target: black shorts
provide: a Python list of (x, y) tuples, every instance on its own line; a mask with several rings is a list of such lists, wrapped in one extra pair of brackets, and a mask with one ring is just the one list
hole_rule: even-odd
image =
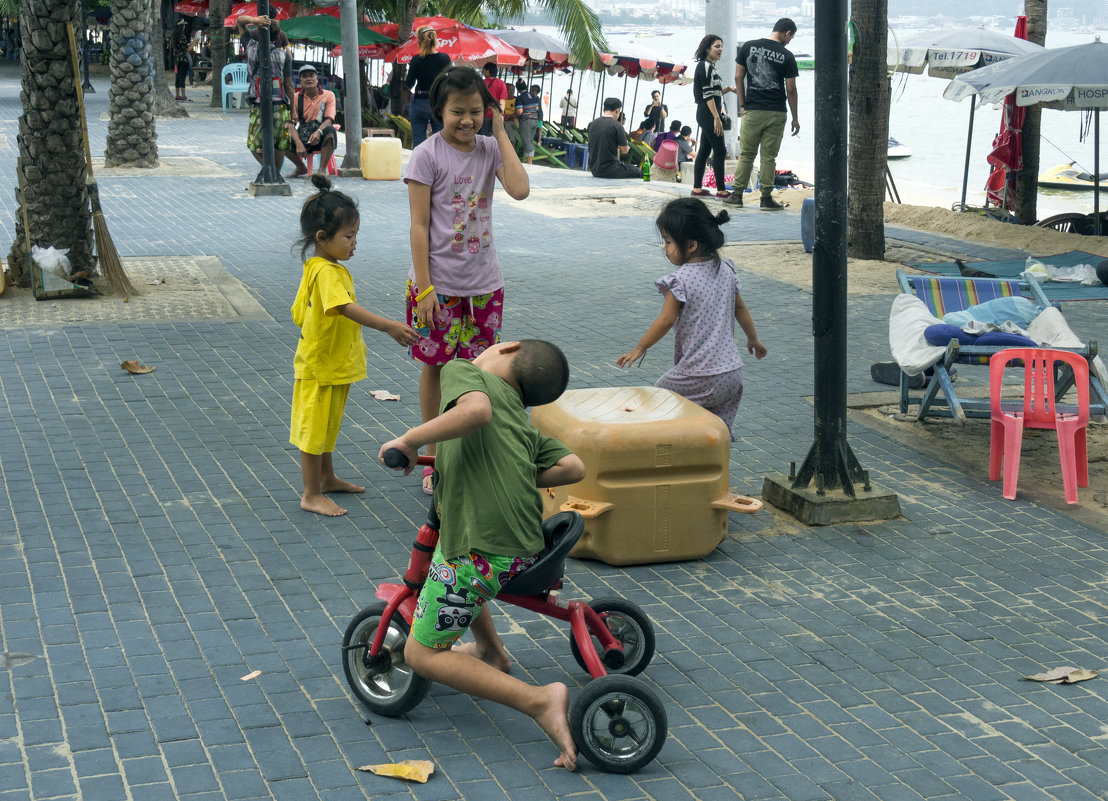
[(337, 146), (337, 132), (333, 126), (328, 126), (325, 128), (321, 129), (321, 135), (319, 141), (313, 145), (303, 140), (304, 147), (307, 152), (319, 152), (327, 140), (330, 139), (331, 144), (333, 151)]

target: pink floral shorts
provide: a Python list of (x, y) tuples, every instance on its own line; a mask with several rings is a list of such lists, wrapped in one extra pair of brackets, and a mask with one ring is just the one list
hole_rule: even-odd
[(406, 296), (406, 320), (421, 338), (409, 350), (413, 358), (426, 364), (441, 365), (457, 358), (471, 360), (490, 346), (499, 342), (503, 311), (504, 289), (500, 288), (492, 293), (468, 297), (437, 295), (440, 308), (437, 318), (429, 325), (418, 317), (414, 283), (408, 280)]

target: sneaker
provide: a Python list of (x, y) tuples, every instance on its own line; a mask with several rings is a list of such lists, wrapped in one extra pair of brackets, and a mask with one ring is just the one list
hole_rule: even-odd
[(786, 205), (778, 202), (771, 197), (763, 196), (760, 201), (760, 209), (777, 210), (785, 209)]
[(732, 205), (742, 207), (743, 205), (743, 193), (736, 190), (729, 195), (723, 202), (727, 205)]
[(730, 197), (731, 193), (727, 191), (718, 191), (714, 194), (717, 198), (725, 200)]
[(707, 196), (711, 194), (709, 190), (705, 189), (691, 189), (691, 195), (696, 196)]

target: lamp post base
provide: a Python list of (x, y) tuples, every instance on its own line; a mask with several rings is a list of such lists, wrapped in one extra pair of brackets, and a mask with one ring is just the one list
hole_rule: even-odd
[(265, 183), (251, 182), (249, 189), (250, 195), (256, 197), (285, 196), (292, 196), (292, 191), (291, 186), (285, 182), (277, 183)]
[(830, 525), (839, 523), (884, 520), (899, 517), (901, 512), (897, 495), (870, 483), (870, 488), (852, 497), (840, 490), (825, 490), (822, 494), (814, 489), (793, 489), (794, 480), (784, 475), (765, 477), (762, 492), (763, 500), (793, 515), (798, 521), (807, 525)]

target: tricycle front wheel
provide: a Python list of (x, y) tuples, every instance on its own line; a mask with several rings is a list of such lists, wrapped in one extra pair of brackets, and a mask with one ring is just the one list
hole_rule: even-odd
[[(601, 618), (614, 637), (622, 644), (624, 657), (622, 666), (614, 667), (605, 665), (610, 674), (637, 675), (646, 668), (655, 652), (655, 634), (652, 624), (646, 614), (636, 604), (617, 597), (595, 599), (588, 604)], [(571, 651), (579, 666), (587, 670), (586, 664), (572, 632), (570, 638)], [(597, 639), (593, 639), (592, 644), (602, 661), (604, 656)]]
[(348, 683), (355, 696), (372, 711), (385, 716), (400, 716), (411, 710), (425, 698), (432, 683), (417, 674), (404, 660), (404, 649), (409, 633), (409, 627), (398, 612), (391, 616), (380, 653), (372, 657), (369, 652), (386, 608), (385, 602), (376, 602), (362, 609), (349, 623), (343, 639), (343, 665)]

